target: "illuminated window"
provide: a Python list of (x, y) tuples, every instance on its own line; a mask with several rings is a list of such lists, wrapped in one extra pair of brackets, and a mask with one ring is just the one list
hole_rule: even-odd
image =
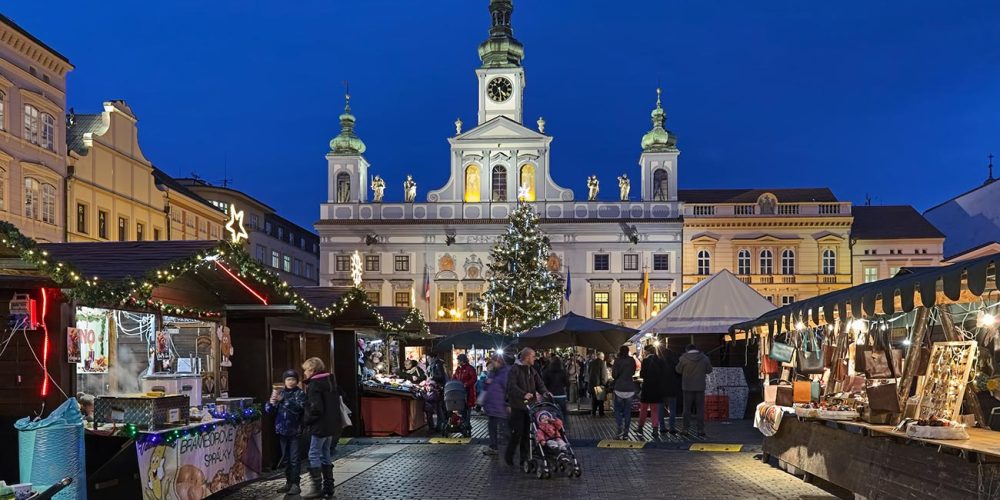
[(481, 202), (480, 183), (480, 170), (478, 165), (472, 164), (465, 168), (465, 187), (464, 202)]
[(876, 281), (879, 279), (879, 272), (878, 267), (872, 266), (868, 267), (863, 267), (863, 279), (865, 283), (868, 283)]
[(759, 272), (763, 275), (769, 275), (773, 274), (773, 254), (770, 250), (766, 249), (760, 252)]
[(280, 268), (281, 262), (281, 257), (279, 251), (272, 250), (271, 255), (271, 267), (276, 268), (276, 269)]
[(781, 274), (786, 275), (795, 275), (795, 256), (794, 251), (790, 249), (782, 250), (781, 261)]
[(668, 305), (670, 298), (669, 292), (653, 292), (652, 296), (652, 300), (651, 307), (653, 313), (657, 313)]
[(492, 169), (492, 186), (491, 197), (492, 201), (496, 202), (507, 201), (507, 172), (505, 167), (497, 165)]
[(108, 235), (107, 226), (108, 212), (101, 210), (98, 214), (98, 236), (103, 239), (107, 239)]
[(137, 223), (136, 226), (136, 241), (143, 241), (144, 239), (144, 225), (141, 223)]
[(5, 196), (7, 187), (7, 173), (6, 169), (0, 168), (0, 210), (6, 210)]
[(55, 121), (52, 115), (43, 112), (41, 115), (42, 120), (41, 139), (41, 146), (51, 151), (54, 150), (55, 138)]
[(532, 202), (536, 200), (535, 175), (535, 166), (529, 163), (522, 166), (520, 170), (520, 180), (519, 185), (522, 189), (522, 191), (527, 191), (523, 201)]
[(42, 184), (41, 188), (42, 200), (42, 221), (51, 224), (56, 224), (56, 187), (50, 184)]
[(749, 251), (745, 249), (743, 249), (738, 252), (738, 258), (737, 267), (739, 275), (751, 275), (751, 255)]
[(5, 130), (5, 120), (4, 122), (5, 114), (5, 93), (2, 91), (0, 91), (0, 130)]
[(292, 260), (291, 256), (287, 255), (283, 255), (283, 263), (282, 270), (287, 273), (291, 273), (292, 271)]
[(639, 319), (639, 296), (638, 292), (623, 292), (623, 319), (628, 320), (632, 320)]
[(610, 296), (609, 292), (594, 292), (593, 297), (593, 318), (598, 319), (610, 319)]
[(822, 273), (826, 275), (832, 275), (836, 274), (836, 254), (834, 250), (830, 249), (825, 249), (822, 255)]
[(901, 267), (899, 266), (890, 266), (889, 271), (889, 277), (892, 277), (896, 275), (900, 271)]
[(411, 300), (409, 292), (404, 291), (402, 292), (395, 292), (394, 297), (394, 306), (399, 307), (411, 307)]
[(381, 295), (379, 291), (366, 291), (366, 295), (369, 302), (374, 305), (381, 305), (381, 299), (380, 295)]
[(481, 298), (481, 294), (477, 292), (467, 292), (465, 295), (466, 305), (465, 303), (466, 311), (466, 315), (470, 317), (479, 317), (481, 314), (480, 304)]
[(128, 233), (128, 220), (123, 217), (118, 217), (118, 241), (127, 241)]
[(708, 276), (711, 272), (711, 259), (709, 251), (705, 250), (700, 250), (697, 255), (697, 275)]
[(24, 217), (31, 219), (39, 219), (41, 215), (41, 208), (39, 203), (40, 199), (40, 183), (34, 178), (26, 177), (24, 184)]
[(82, 234), (88, 234), (87, 225), (87, 205), (78, 202), (77, 207), (77, 231)]
[(40, 112), (33, 106), (29, 105), (25, 105), (24, 110), (24, 134), (23, 139), (34, 144), (39, 144), (40, 122)]
[(439, 295), (439, 309), (443, 309), (447, 315), (451, 310), (456, 308), (456, 303), (455, 292), (441, 292)]

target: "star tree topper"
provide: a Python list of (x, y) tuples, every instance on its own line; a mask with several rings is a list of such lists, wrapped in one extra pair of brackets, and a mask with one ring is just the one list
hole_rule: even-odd
[(224, 228), (229, 232), (231, 242), (235, 244), (239, 243), (243, 240), (248, 239), (248, 234), (243, 224), (244, 218), (244, 211), (236, 211), (234, 204), (229, 204), (229, 220)]

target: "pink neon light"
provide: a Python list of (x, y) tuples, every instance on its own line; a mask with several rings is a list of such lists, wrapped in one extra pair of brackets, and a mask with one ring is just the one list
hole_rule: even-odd
[(252, 288), (235, 274), (227, 268), (221, 264), (218, 260), (215, 260), (214, 263), (234, 280), (238, 283), (248, 291), (265, 305), (268, 305), (268, 302), (266, 298)]
[(43, 365), (43, 383), (41, 391), (41, 395), (43, 398), (47, 396), (49, 388), (49, 376), (47, 368), (47, 365), (49, 353), (49, 335), (46, 322), (47, 316), (47, 289), (41, 288), (42, 302), (41, 326), (44, 334), (42, 363)]

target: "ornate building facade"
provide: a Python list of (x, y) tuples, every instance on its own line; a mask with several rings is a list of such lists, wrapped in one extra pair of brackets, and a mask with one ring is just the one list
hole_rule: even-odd
[[(551, 268), (570, 278), (571, 287), (563, 310), (610, 321), (636, 325), (680, 291), (682, 237), (681, 205), (677, 196), (678, 151), (674, 137), (664, 126), (666, 117), (659, 98), (651, 115), (652, 128), (642, 139), (640, 186), (632, 193), (630, 181), (622, 179), (616, 201), (598, 201), (595, 188), (586, 201), (574, 199), (573, 191), (555, 184), (551, 176), (550, 152), (554, 138), (546, 134), (542, 118), (533, 129), (524, 124), (523, 96), (525, 89), (524, 47), (513, 35), (511, 20), (513, 6), (510, 0), (492, 0), (489, 6), (492, 22), (488, 39), (478, 47), (482, 65), (475, 71), (478, 85), (478, 123), (467, 131), (457, 120), (455, 135), (450, 138), (450, 179), (419, 201), (417, 179), (383, 179), (369, 176), (364, 143), (355, 132), (355, 118), (348, 103), (341, 117), (341, 133), (331, 141), (327, 158), (329, 182), (327, 202), (321, 205), (321, 219), (316, 226), (320, 236), (320, 285), (346, 284), (349, 280), (351, 254), (358, 250), (364, 261), (363, 285), (376, 304), (416, 306), (433, 318), (468, 319), (486, 286), (487, 262), (496, 235), (505, 230), (507, 216), (518, 202), (530, 203), (540, 215), (542, 227), (552, 242)], [(404, 188), (404, 203), (382, 202), (383, 190)], [(643, 304), (641, 286), (644, 270), (649, 272), (649, 306)]]
[(906, 205), (898, 206), (854, 206), (854, 220), (851, 231), (853, 262), (853, 284), (867, 283), (895, 276), (902, 267), (923, 267), (940, 265), (943, 258), (945, 236), (924, 217), (911, 206)]

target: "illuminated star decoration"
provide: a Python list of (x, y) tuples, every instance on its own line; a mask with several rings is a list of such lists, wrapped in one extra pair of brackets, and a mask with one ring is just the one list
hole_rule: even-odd
[(362, 260), (360, 255), (358, 251), (355, 251), (351, 257), (351, 276), (353, 283), (355, 287), (360, 287), (362, 280)]
[(529, 195), (529, 191), (530, 191), (528, 187), (523, 185), (518, 187), (518, 200), (521, 201), (525, 201), (527, 200)]
[(224, 228), (229, 232), (231, 242), (235, 244), (239, 243), (240, 241), (248, 239), (248, 234), (243, 224), (244, 216), (244, 212), (236, 210), (234, 205), (230, 204), (229, 207), (229, 220)]

